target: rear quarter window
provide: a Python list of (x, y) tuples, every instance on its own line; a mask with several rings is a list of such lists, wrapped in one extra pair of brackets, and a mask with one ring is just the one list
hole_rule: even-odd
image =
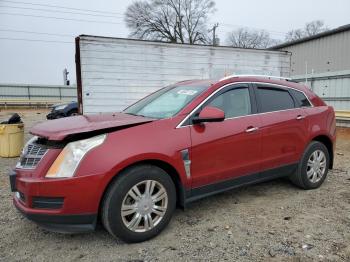
[(283, 89), (271, 87), (258, 87), (257, 90), (260, 103), (260, 110), (262, 113), (266, 112), (270, 112), (290, 109), (295, 108), (294, 100), (288, 91)]
[(311, 105), (309, 101), (306, 96), (305, 96), (303, 92), (292, 89), (290, 89), (290, 91), (294, 97), (296, 101), (298, 107), (310, 107)]

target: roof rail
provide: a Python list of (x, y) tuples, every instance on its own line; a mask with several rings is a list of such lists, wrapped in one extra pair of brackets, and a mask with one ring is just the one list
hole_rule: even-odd
[(290, 78), (277, 76), (261, 75), (238, 75), (234, 74), (236, 75), (230, 75), (220, 79), (219, 81), (221, 81), (229, 79), (235, 77), (258, 77), (272, 79), (276, 79), (289, 81), (292, 79)]

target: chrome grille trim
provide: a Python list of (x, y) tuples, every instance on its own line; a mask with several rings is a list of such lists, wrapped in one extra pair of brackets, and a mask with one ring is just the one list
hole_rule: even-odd
[(48, 149), (34, 142), (30, 144), (26, 147), (25, 147), (18, 163), (17, 164), (16, 168), (27, 169), (35, 169), (38, 164), (40, 161), (44, 156), (48, 150)]

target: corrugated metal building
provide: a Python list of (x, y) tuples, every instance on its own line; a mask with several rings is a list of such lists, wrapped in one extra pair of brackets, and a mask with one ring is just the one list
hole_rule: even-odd
[(14, 106), (49, 106), (53, 104), (64, 102), (72, 101), (76, 101), (77, 90), (75, 86), (42, 85), (6, 84), (0, 84), (0, 109), (9, 107)]
[(77, 92), (75, 84), (71, 86), (51, 85), (40, 85), (18, 84), (0, 84), (0, 100), (35, 100), (42, 101), (40, 100), (48, 101), (46, 100), (61, 101), (67, 101), (76, 100), (76, 96)]
[(291, 77), (298, 81), (306, 82), (310, 87), (313, 90), (329, 104), (335, 107), (336, 110), (350, 110), (350, 24), (309, 37), (279, 45), (271, 48), (275, 50), (288, 51), (292, 53), (291, 62)]

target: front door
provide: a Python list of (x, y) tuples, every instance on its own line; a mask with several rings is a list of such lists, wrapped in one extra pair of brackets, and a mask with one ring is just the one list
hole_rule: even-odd
[(256, 111), (255, 101), (253, 92), (247, 84), (237, 84), (226, 87), (216, 94), (203, 105), (194, 115), (199, 114), (200, 110), (208, 105), (222, 109), (225, 113), (225, 121), (221, 122), (195, 124), (190, 127), (191, 133), (191, 164), (192, 188), (195, 188), (246, 175), (258, 173), (260, 168), (261, 146), (261, 135), (259, 131), (261, 124), (259, 115), (253, 115)]

